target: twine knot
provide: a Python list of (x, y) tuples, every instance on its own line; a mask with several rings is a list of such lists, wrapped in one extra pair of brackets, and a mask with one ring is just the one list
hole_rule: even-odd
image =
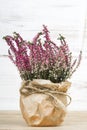
[[(71, 98), (65, 91), (67, 91), (68, 87), (72, 84), (69, 82), (68, 81), (68, 85), (65, 81), (66, 86), (65, 84), (66, 90), (65, 89), (65, 87), (63, 92), (63, 88), (62, 84), (58, 84), (60, 83), (56, 84), (51, 82), (50, 81), (46, 83), (44, 82), (43, 84), (42, 81), (47, 81), (45, 80), (40, 81), (42, 80), (36, 80), (38, 79), (31, 81), (30, 80), (24, 81), (22, 83), (22, 87), (21, 85), (20, 91), (21, 95), (26, 96), (28, 96), (32, 94), (38, 93), (42, 94), (40, 93), (48, 95), (50, 98), (53, 98), (56, 108), (58, 103), (62, 103), (62, 101), (60, 101), (57, 97), (57, 95), (62, 95), (69, 98), (69, 102), (65, 105), (68, 106), (71, 102)], [(61, 90), (62, 88), (62, 92)]]

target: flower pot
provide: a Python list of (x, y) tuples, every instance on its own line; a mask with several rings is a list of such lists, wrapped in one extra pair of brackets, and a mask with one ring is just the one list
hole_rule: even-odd
[(66, 93), (68, 89), (71, 84), (71, 83), (67, 81), (60, 83), (53, 83), (50, 81), (48, 80), (36, 79), (32, 81), (23, 81), (22, 86), (20, 90), (20, 106), (22, 114), (25, 120), (29, 126), (56, 126), (61, 124), (64, 120), (64, 118), (66, 114), (66, 107), (68, 103), (67, 102), (67, 96), (69, 97)]

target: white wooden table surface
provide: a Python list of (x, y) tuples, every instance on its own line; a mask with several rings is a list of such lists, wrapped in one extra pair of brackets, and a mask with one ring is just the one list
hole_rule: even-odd
[(21, 113), (18, 111), (0, 111), (0, 130), (87, 130), (87, 111), (70, 111), (68, 112), (64, 122), (63, 122), (61, 126), (53, 127), (31, 127), (27, 126), (27, 125), (22, 117)]

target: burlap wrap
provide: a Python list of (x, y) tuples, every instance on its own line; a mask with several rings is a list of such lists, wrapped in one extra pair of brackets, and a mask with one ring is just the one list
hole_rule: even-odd
[[(39, 79), (35, 79), (32, 81), (24, 81), (22, 82), (22, 86), (20, 90), (20, 107), (24, 118), (30, 127), (31, 126), (53, 126), (60, 125), (63, 121), (66, 114), (66, 107), (71, 101), (71, 100), (70, 96), (66, 94), (67, 91), (71, 84), (71, 83), (67, 81), (60, 83), (52, 83), (52, 82), (48, 80)], [(70, 100), (68, 104), (67, 102), (67, 96)]]

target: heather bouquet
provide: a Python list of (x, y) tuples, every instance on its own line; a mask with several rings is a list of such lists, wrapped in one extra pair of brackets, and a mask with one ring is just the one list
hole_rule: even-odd
[(17, 67), (19, 71), (20, 75), (20, 77), (24, 80), (42, 79), (46, 79), (50, 80), (55, 83), (58, 83), (64, 81), (72, 76), (73, 73), (75, 72), (79, 65), (81, 60), (81, 52), (78, 59), (74, 59), (74, 62), (73, 59), (72, 52), (71, 52), (67, 43), (66, 42), (64, 37), (60, 34), (58, 40), (60, 41), (60, 45), (59, 46), (51, 40), (49, 33), (49, 31), (46, 26), (43, 26), (43, 28), (42, 32), (40, 32), (34, 37), (32, 41), (25, 41), (18, 33), (14, 32), (14, 36), (8, 36), (4, 37), (9, 47), (10, 47), (8, 51), (9, 57), (12, 61)]
[(28, 124), (30, 126), (53, 126), (60, 125), (63, 121), (66, 114), (66, 107), (70, 102), (67, 101), (67, 98), (69, 98), (71, 102), (71, 98), (67, 93), (67, 91), (71, 84), (68, 80), (76, 70), (77, 69), (79, 65), (81, 60), (81, 56), (82, 52), (81, 51), (78, 57), (79, 58), (74, 59), (67, 43), (64, 37), (60, 34), (59, 35), (58, 40), (58, 44), (51, 40), (49, 33), (50, 33), (46, 26), (44, 24), (43, 26), (43, 30), (36, 35), (33, 39), (32, 41), (26, 41), (17, 33), (15, 31), (13, 37), (8, 35), (4, 37), (9, 47), (8, 51), (8, 55), (11, 60), (17, 67), (20, 74), (21, 80), (22, 78), (22, 84), (20, 90), (20, 106), (22, 114), (25, 120)]

